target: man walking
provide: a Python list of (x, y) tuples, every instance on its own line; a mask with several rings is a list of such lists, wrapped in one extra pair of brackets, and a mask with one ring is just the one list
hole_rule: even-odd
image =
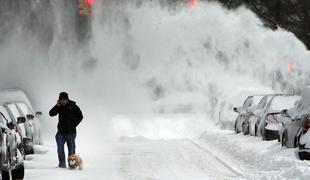
[(75, 154), (75, 144), (76, 132), (76, 128), (83, 118), (82, 112), (81, 111), (74, 101), (69, 100), (68, 94), (66, 92), (62, 92), (59, 94), (59, 98), (56, 105), (50, 110), (49, 115), (53, 117), (54, 116), (58, 115), (58, 119), (59, 119), (57, 127), (58, 129), (56, 136), (57, 148), (59, 163), (58, 167), (61, 168), (66, 168), (66, 161), (64, 148), (64, 144), (67, 143), (69, 156), (73, 154)]

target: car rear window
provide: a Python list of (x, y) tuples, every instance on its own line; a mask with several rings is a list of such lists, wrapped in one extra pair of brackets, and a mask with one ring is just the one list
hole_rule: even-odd
[(294, 107), (296, 101), (300, 100), (300, 96), (275, 96), (272, 101), (269, 108), (272, 111), (280, 111), (284, 109), (289, 109), (293, 107)]
[(20, 110), (21, 110), (24, 115), (32, 114), (29, 108), (28, 107), (25, 103), (23, 103), (19, 102), (21, 103), (16, 103), (16, 104)]
[(7, 106), (12, 114), (15, 120), (17, 120), (18, 117), (22, 117), (21, 116), (15, 104), (14, 103), (10, 103), (8, 104), (7, 105)]
[(8, 122), (12, 122), (11, 118), (9, 114), (6, 109), (2, 106), (0, 106), (0, 111), (5, 117), (8, 121)]

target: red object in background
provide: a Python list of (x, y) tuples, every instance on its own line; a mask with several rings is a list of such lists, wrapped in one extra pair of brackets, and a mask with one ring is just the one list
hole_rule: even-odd
[(294, 65), (290, 59), (287, 64), (287, 69), (289, 72), (293, 70), (294, 66)]
[(304, 122), (304, 126), (303, 129), (304, 127), (304, 132), (308, 131), (309, 128), (310, 130), (310, 115), (307, 115), (306, 120)]
[(190, 0), (190, 4), (191, 8), (196, 8), (198, 5), (198, 0)]
[(90, 6), (92, 6), (93, 5), (95, 0), (85, 0), (85, 3)]

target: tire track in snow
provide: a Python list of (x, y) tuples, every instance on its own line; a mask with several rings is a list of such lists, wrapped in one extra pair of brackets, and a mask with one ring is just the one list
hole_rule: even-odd
[(199, 145), (199, 144), (194, 141), (190, 139), (187, 139), (188, 142), (196, 147), (202, 151), (209, 154), (210, 155), (219, 162), (225, 167), (237, 176), (241, 177), (243, 176), (242, 173), (231, 166), (222, 159), (207, 149)]

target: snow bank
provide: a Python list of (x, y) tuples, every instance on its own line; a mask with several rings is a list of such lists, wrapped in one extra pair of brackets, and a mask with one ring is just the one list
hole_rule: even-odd
[(247, 136), (236, 134), (232, 131), (215, 130), (209, 130), (201, 136), (201, 141), (209, 145), (207, 147), (215, 147), (210, 149), (213, 153), (222, 158), (235, 165), (239, 165), (238, 170), (242, 172), (244, 179), (302, 179), (308, 179), (310, 175), (310, 161), (301, 161), (296, 158), (296, 149), (288, 149), (282, 146), (276, 141), (262, 141), (260, 137)]

